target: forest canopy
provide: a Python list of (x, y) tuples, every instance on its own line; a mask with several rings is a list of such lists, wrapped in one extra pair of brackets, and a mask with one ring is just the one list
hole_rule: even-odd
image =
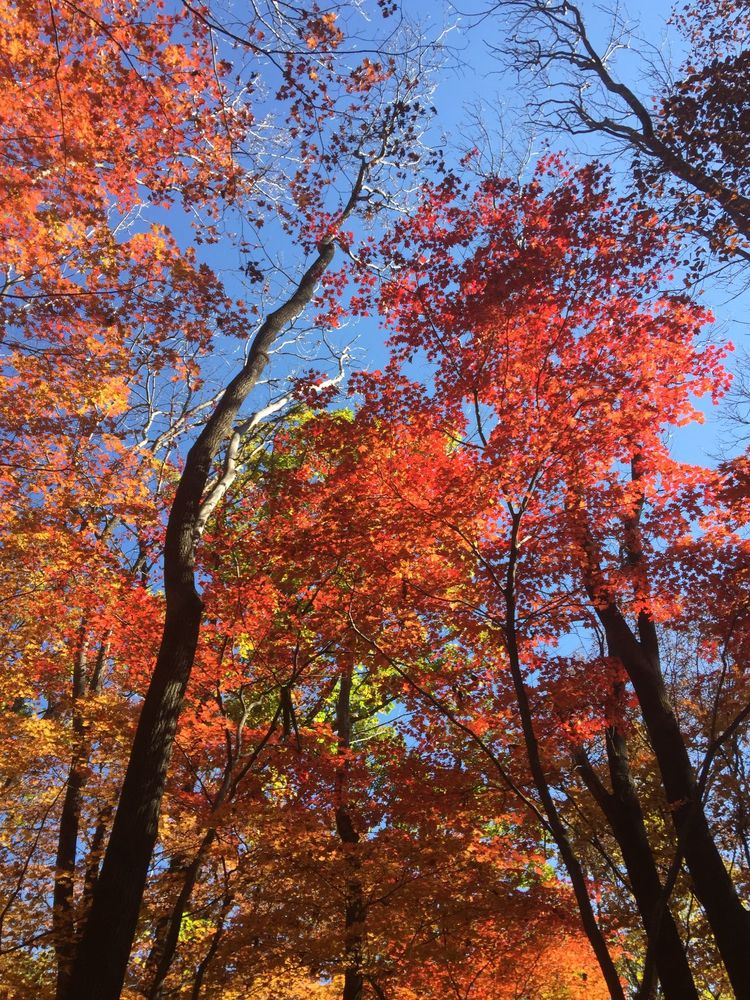
[(744, 325), (750, 240), (750, 9), (738, 0), (694, 0), (648, 13), (545, 0), (500, 0), (441, 11), (415, 0), (220, 3), (181, 0), (1, 0), (0, 214), (0, 649), (0, 998), (52, 1000), (303, 1000), (625, 1000), (750, 997), (750, 681), (743, 672), (750, 645), (750, 414)]

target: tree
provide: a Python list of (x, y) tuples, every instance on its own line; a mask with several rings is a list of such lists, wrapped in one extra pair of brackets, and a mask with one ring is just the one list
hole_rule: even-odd
[[(4, 24), (9, 85), (17, 95), (22, 126), (6, 112), (9, 220), (3, 242), (9, 253), (3, 296), (4, 316), (10, 335), (8, 421), (10, 494), (38, 501), (38, 467), (65, 497), (57, 530), (76, 538), (72, 569), (87, 544), (138, 597), (149, 584), (149, 566), (160, 545), (161, 495), (176, 484), (164, 543), (167, 628), (160, 665), (148, 685), (134, 750), (71, 970), (71, 895), (87, 749), (81, 705), (87, 684), (95, 693), (103, 666), (85, 676), (92, 631), (106, 661), (118, 649), (105, 626), (106, 610), (90, 603), (98, 587), (91, 576), (81, 591), (80, 635), (73, 673), (71, 763), (57, 857), (56, 932), (60, 970), (58, 995), (119, 995), (156, 834), (159, 807), (175, 726), (196, 648), (201, 606), (193, 581), (194, 548), (211, 509), (226, 490), (247, 423), (234, 427), (238, 411), (266, 366), (275, 340), (311, 302), (350, 214), (372, 214), (385, 195), (369, 188), (379, 162), (401, 152), (418, 116), (407, 99), (417, 81), (397, 74), (394, 59), (379, 63), (366, 56), (336, 57), (345, 35), (337, 23), (341, 11), (259, 9), (240, 35), (222, 27), (208, 8), (181, 7), (171, 14), (137, 5), (101, 9), (67, 5), (9, 8)], [(183, 252), (164, 226), (140, 223), (143, 200), (176, 220), (179, 201), (199, 219), (198, 240), (218, 240), (230, 212), (242, 215), (246, 225), (262, 225), (272, 204), (287, 236), (312, 257), (249, 338), (246, 365), (230, 384), (201, 395), (200, 360), (216, 337), (246, 336), (256, 306), (237, 304), (192, 249)], [(257, 127), (265, 86), (271, 86), (294, 147), (268, 163), (277, 136), (269, 116)], [(164, 459), (167, 451), (211, 413), (179, 476)], [(241, 66), (227, 58), (230, 42), (262, 62), (267, 79), (244, 81)], [(216, 455), (228, 441), (226, 467), (203, 497)], [(127, 576), (127, 550), (135, 536), (137, 551)], [(33, 409), (32, 418), (20, 435), (17, 420)], [(102, 593), (112, 596), (121, 584), (106, 583)], [(18, 545), (24, 528), (16, 523), (12, 545)], [(151, 505), (149, 525), (137, 503)], [(50, 645), (50, 634), (40, 634), (38, 648)], [(38, 395), (48, 386), (46, 414)], [(138, 483), (157, 488), (138, 495)], [(71, 464), (81, 478), (67, 476)]]
[[(649, 114), (658, 140), (707, 177), (724, 158), (726, 198), (714, 186), (701, 204), (668, 187), (666, 162), (639, 146), (635, 197), (621, 195), (605, 169), (547, 156), (524, 184), (489, 175), (475, 187), (422, 150), (424, 40), (392, 25), (390, 5), (254, 6), (243, 24), (206, 5), (62, 4), (4, 7), (4, 145), (3, 292), (0, 632), (8, 666), (0, 681), (0, 778), (5, 792), (0, 840), (0, 981), (12, 997), (223, 997), (464, 998), (745, 995), (750, 859), (747, 650), (747, 459), (735, 458), (712, 470), (677, 462), (667, 445), (670, 429), (699, 418), (696, 398), (726, 392), (725, 350), (701, 335), (711, 316), (675, 288), (671, 272), (685, 253), (674, 228), (717, 222), (713, 250), (741, 257), (742, 149), (732, 141), (716, 65), (737, 93), (744, 41), (742, 14), (703, 4), (687, 17), (710, 57)], [(353, 376), (338, 326), (375, 321), (390, 331), (389, 359)], [(576, 10), (533, 7), (561, 43)], [(661, 219), (643, 196), (645, 186), (673, 211)], [(417, 191), (406, 190), (414, 166), (426, 168)]]
[[(380, 635), (396, 617), (400, 634), (390, 636), (413, 655), (418, 644), (425, 645), (425, 671), (432, 671), (435, 654), (411, 602), (404, 599), (404, 578), (412, 549), (425, 555), (410, 566), (408, 587), (417, 595), (447, 573), (456, 582), (455, 565), (431, 549), (432, 526), (402, 502), (416, 458), (429, 456), (425, 469), (436, 487), (452, 464), (442, 432), (427, 435), (399, 423), (392, 427), (337, 414), (308, 419), (274, 447), (271, 505), (257, 527), (272, 554), (285, 553), (275, 572), (311, 606), (305, 637), (326, 655), (316, 659), (312, 704), (336, 731), (325, 749), (325, 729), (311, 730), (305, 679), (295, 681), (296, 727), (290, 726), (289, 749), (304, 756), (283, 786), (289, 796), (300, 781), (321, 826), (333, 827), (344, 852), (320, 880), (321, 885), (339, 884), (339, 930), (344, 993), (370, 987), (378, 995), (411, 986), (417, 995), (452, 981), (474, 996), (513, 995), (528, 974), (528, 953), (542, 954), (553, 934), (566, 933), (577, 946), (581, 936), (568, 922), (569, 894), (553, 875), (516, 846), (520, 838), (536, 846), (536, 830), (523, 827), (515, 801), (501, 790), (488, 791), (466, 760), (477, 762), (477, 748), (470, 742), (460, 746), (445, 731), (444, 718), (427, 712), (420, 693), (396, 669), (384, 664), (366, 635)], [(283, 837), (284, 864), (278, 863), (287, 878), (300, 850), (306, 858), (319, 856), (321, 847), (309, 845), (309, 833)], [(405, 743), (375, 714), (383, 705), (400, 704), (406, 710)], [(258, 534), (228, 544), (226, 566), (258, 552)], [(241, 523), (260, 506), (251, 495), (228, 517)], [(557, 973), (546, 965), (533, 973), (544, 984)], [(307, 886), (317, 866), (307, 860), (308, 876), (293, 883)], [(319, 931), (310, 932), (304, 946), (310, 950)], [(323, 956), (336, 951), (323, 938)], [(598, 979), (591, 970), (591, 989), (599, 989)], [(328, 692), (326, 702), (314, 696), (321, 689)], [(506, 821), (514, 836), (502, 835)], [(279, 921), (288, 932), (293, 919)], [(373, 531), (381, 544), (373, 549)]]
[(673, 15), (672, 24), (681, 32), (689, 53), (674, 79), (668, 68), (652, 66), (656, 94), (641, 96), (613, 66), (618, 49), (626, 47), (628, 31), (616, 17), (607, 47), (597, 48), (580, 7), (570, 2), (549, 5), (533, 0), (508, 0), (494, 9), (508, 14), (508, 41), (501, 46), (509, 53), (512, 65), (521, 73), (543, 79), (546, 89), (536, 103), (543, 117), (562, 133), (604, 135), (631, 153), (637, 191), (644, 197), (670, 209), (678, 226), (701, 237), (720, 259), (747, 258), (750, 229), (750, 201), (748, 197), (748, 116), (746, 88), (750, 23), (745, 5), (717, 0), (701, 0), (686, 4)]
[[(623, 204), (613, 205), (608, 187), (591, 169), (574, 173), (547, 196), (540, 177), (518, 192), (507, 182), (489, 181), (465, 208), (452, 181), (428, 190), (422, 212), (401, 226), (400, 237), (408, 249), (397, 277), (385, 287), (380, 306), (394, 330), (395, 359), (389, 376), (371, 390), (382, 415), (404, 409), (393, 397), (402, 391), (414, 410), (410, 420), (441, 428), (470, 458), (451, 510), (449, 488), (423, 512), (475, 561), (476, 597), (460, 601), (487, 630), (488, 656), (506, 665), (519, 714), (536, 794), (574, 885), (592, 945), (601, 948), (573, 848), (550, 786), (545, 758), (548, 724), (535, 677), (553, 670), (554, 685), (568, 685), (575, 660), (549, 652), (576, 622), (585, 622), (604, 643), (600, 660), (588, 659), (589, 685), (602, 684), (597, 712), (606, 741), (614, 791), (607, 791), (579, 751), (575, 756), (612, 825), (648, 935), (670, 935), (679, 953), (678, 931), (665, 908), (655, 926), (648, 926), (655, 899), (666, 902), (672, 889), (661, 886), (627, 762), (622, 697), (634, 693), (675, 830), (676, 866), (684, 859), (736, 992), (745, 990), (746, 916), (704, 801), (705, 771), (698, 777), (658, 662), (658, 629), (674, 619), (673, 602), (686, 600), (696, 581), (683, 541), (699, 489), (720, 516), (711, 473), (701, 474), (670, 459), (660, 436), (662, 426), (693, 418), (691, 393), (720, 392), (726, 384), (716, 349), (694, 347), (695, 329), (704, 317), (677, 295), (647, 302), (658, 275), (645, 262), (662, 251), (663, 230), (655, 219)], [(664, 939), (652, 941), (664, 989), (677, 996), (692, 988), (686, 962), (671, 963)], [(434, 389), (428, 394), (398, 384), (398, 367), (422, 350), (435, 368)], [(614, 815), (615, 801), (631, 812), (628, 820)], [(552, 160), (549, 172), (564, 169)]]

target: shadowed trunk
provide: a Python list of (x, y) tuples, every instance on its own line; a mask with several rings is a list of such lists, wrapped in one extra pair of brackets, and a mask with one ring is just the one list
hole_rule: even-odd
[(750, 997), (750, 915), (742, 904), (712, 835), (698, 789), (696, 778), (679, 725), (666, 690), (660, 666), (656, 630), (650, 618), (642, 611), (638, 621), (639, 638), (635, 636), (617, 607), (612, 603), (596, 609), (604, 627), (610, 654), (620, 660), (627, 671), (637, 695), (646, 727), (659, 767), (678, 841), (691, 876), (695, 893), (704, 910), (737, 997)]
[(571, 882), (582, 924), (613, 1000), (626, 1000), (620, 979), (593, 910), (583, 870), (576, 855), (554, 801), (541, 758), (533, 722), (533, 715), (523, 676), (517, 640), (516, 611), (516, 576), (519, 554), (518, 539), (523, 512), (513, 511), (508, 565), (504, 590), (506, 616), (504, 629), (507, 655), (521, 721), (527, 757), (534, 783), (552, 834)]
[[(599, 551), (586, 523), (580, 525), (584, 556), (581, 568), (585, 587), (605, 634), (609, 655), (621, 662), (633, 686), (660, 772), (668, 806), (677, 836), (677, 848), (684, 858), (691, 877), (695, 894), (703, 908), (734, 990), (738, 997), (750, 997), (750, 915), (742, 904), (710, 830), (697, 781), (680, 726), (666, 688), (661, 668), (658, 636), (654, 622), (645, 610), (639, 611), (634, 632), (610, 592), (601, 572)], [(640, 533), (640, 515), (646, 499), (643, 493), (632, 511), (623, 521), (625, 554), (637, 589), (649, 594), (648, 572)], [(631, 460), (631, 477), (634, 484), (643, 478), (644, 454), (638, 449)]]
[[(201, 503), (215, 457), (224, 443), (231, 437), (238, 412), (268, 363), (270, 350), (278, 334), (301, 314), (335, 255), (334, 235), (322, 240), (317, 257), (303, 275), (291, 298), (265, 319), (252, 343), (245, 366), (228, 386), (187, 456), (169, 517), (164, 550), (165, 622), (158, 658), (140, 716), (110, 838), (75, 961), (68, 1000), (118, 1000), (122, 989), (151, 859), (157, 836), (160, 806), (179, 715), (195, 657), (203, 605), (195, 584), (195, 552), (200, 530)], [(367, 170), (363, 160), (350, 200), (340, 220), (345, 219), (357, 202)]]
[(81, 795), (84, 783), (85, 734), (80, 711), (80, 701), (84, 694), (87, 653), (86, 627), (82, 624), (73, 668), (72, 691), (72, 709), (73, 751), (60, 819), (55, 867), (55, 876), (52, 919), (54, 944), (57, 962), (57, 974), (56, 997), (60, 1000), (65, 997), (69, 983), (75, 947), (74, 879), (80, 817)]
[[(356, 846), (359, 842), (359, 835), (354, 826), (348, 806), (348, 763), (346, 762), (336, 771), (336, 829), (344, 848), (346, 864), (349, 870), (346, 887), (345, 920), (345, 964), (342, 1000), (362, 1000), (364, 984), (364, 978), (362, 969), (364, 930), (367, 908), (359, 875), (359, 862)], [(336, 714), (336, 724), (339, 752), (347, 752), (351, 745), (351, 718), (350, 705), (352, 678), (351, 667), (341, 677)]]
[[(76, 934), (76, 910), (74, 900), (74, 883), (79, 831), (82, 794), (86, 781), (89, 754), (84, 723), (81, 713), (81, 702), (86, 692), (87, 644), (85, 624), (80, 629), (78, 647), (74, 661), (72, 685), (72, 709), (73, 751), (59, 825), (52, 912), (53, 936), (57, 962), (56, 997), (60, 1000), (67, 995), (75, 952)], [(107, 644), (103, 642), (100, 646), (88, 686), (89, 692), (94, 693), (98, 690), (102, 669), (107, 653)]]
[(622, 854), (633, 894), (648, 941), (648, 952), (652, 956), (664, 997), (668, 1000), (698, 1000), (686, 953), (666, 897), (648, 839), (641, 808), (629, 765), (624, 737), (614, 727), (607, 730), (606, 741), (612, 792), (607, 790), (582, 750), (575, 757), (585, 783), (605, 815)]
[[(154, 969), (152, 983), (147, 993), (148, 1000), (161, 1000), (166, 978), (176, 953), (183, 916), (187, 910), (202, 867), (217, 836), (217, 827), (209, 825), (191, 863), (182, 868), (183, 881), (171, 910), (157, 929), (157, 939), (147, 960), (147, 969)], [(241, 732), (246, 716), (240, 722), (235, 750), (229, 757), (222, 782), (212, 804), (211, 819), (216, 814), (227, 800), (232, 798), (243, 780), (254, 765), (276, 730), (283, 703), (283, 697), (265, 735), (239, 769), (234, 774), (232, 770), (242, 750)]]
[(224, 929), (226, 918), (233, 904), (234, 897), (229, 891), (224, 897), (220, 914), (217, 922), (216, 929), (212, 937), (210, 945), (206, 954), (198, 966), (191, 994), (191, 1000), (199, 1000), (204, 980), (210, 965), (215, 956), (224, 933)]

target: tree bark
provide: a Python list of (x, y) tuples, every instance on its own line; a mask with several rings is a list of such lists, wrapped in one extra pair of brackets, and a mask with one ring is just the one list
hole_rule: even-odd
[(72, 693), (72, 710), (73, 750), (60, 819), (56, 857), (52, 915), (53, 937), (57, 963), (56, 997), (60, 1000), (65, 997), (68, 989), (75, 950), (75, 931), (74, 880), (79, 828), (82, 791), (84, 784), (85, 748), (85, 733), (80, 711), (80, 701), (84, 694), (87, 653), (86, 626), (82, 623), (73, 666)]
[(239, 786), (267, 745), (276, 729), (281, 709), (281, 703), (270, 723), (268, 731), (239, 769), (233, 773), (233, 769), (241, 750), (241, 730), (244, 720), (240, 723), (235, 751), (229, 755), (223, 779), (213, 801), (209, 825), (191, 862), (182, 868), (183, 880), (172, 908), (158, 928), (158, 935), (147, 962), (147, 970), (153, 969), (152, 983), (147, 993), (148, 1000), (161, 1000), (166, 978), (176, 953), (183, 916), (187, 910), (202, 867), (218, 834), (217, 827), (210, 822), (226, 801), (232, 799)]
[[(345, 920), (345, 964), (342, 1000), (363, 1000), (364, 978), (362, 970), (364, 930), (367, 908), (359, 875), (359, 860), (355, 849), (359, 839), (348, 805), (348, 765), (346, 761), (336, 772), (336, 810), (335, 817), (337, 833), (344, 847), (345, 861), (349, 871), (346, 887)], [(352, 678), (351, 666), (341, 676), (336, 716), (339, 752), (347, 752), (351, 745), (351, 718), (350, 705)]]
[(712, 835), (698, 789), (696, 778), (679, 725), (665, 687), (659, 660), (658, 640), (653, 622), (645, 612), (640, 612), (637, 639), (620, 611), (612, 601), (595, 609), (604, 628), (610, 653), (622, 662), (634, 687), (646, 727), (659, 767), (679, 846), (683, 852), (696, 895), (704, 910), (734, 990), (738, 997), (750, 997), (750, 915), (742, 904)]
[[(73, 751), (59, 825), (53, 896), (53, 937), (57, 961), (56, 998), (62, 1000), (67, 995), (75, 952), (77, 929), (74, 887), (82, 795), (86, 782), (90, 751), (81, 710), (81, 703), (87, 691), (86, 677), (88, 650), (85, 622), (80, 629), (78, 647), (74, 662), (71, 697), (72, 707)], [(88, 692), (93, 695), (98, 691), (109, 646), (106, 637), (100, 644), (88, 684)], [(86, 895), (87, 882), (84, 878), (84, 899)], [(98, 824), (94, 839), (95, 843), (99, 828)]]
[(521, 722), (528, 762), (534, 783), (551, 831), (572, 885), (583, 927), (599, 964), (603, 976), (613, 1000), (625, 1000), (622, 985), (592, 907), (584, 875), (554, 801), (541, 758), (533, 722), (533, 716), (523, 676), (517, 639), (515, 579), (519, 553), (518, 542), (522, 513), (512, 512), (512, 523), (508, 564), (504, 592), (506, 611), (504, 627), (507, 654)]
[[(158, 828), (159, 813), (178, 719), (196, 653), (203, 605), (196, 587), (194, 565), (202, 498), (214, 460), (222, 444), (230, 437), (238, 412), (268, 363), (270, 348), (281, 331), (297, 318), (312, 298), (336, 251), (333, 232), (321, 241), (315, 260), (304, 273), (290, 299), (268, 316), (254, 337), (245, 366), (230, 383), (187, 456), (168, 521), (164, 551), (165, 621), (159, 654), (141, 712), (109, 841), (77, 953), (67, 997), (71, 1000), (118, 1000), (122, 989)], [(357, 205), (369, 166), (363, 159), (348, 202), (339, 219), (342, 223)]]
[(668, 903), (647, 835), (642, 811), (628, 761), (625, 739), (613, 726), (607, 731), (606, 741), (612, 792), (607, 790), (582, 750), (575, 757), (584, 781), (603, 812), (619, 846), (648, 942), (648, 953), (652, 955), (665, 1000), (697, 1000), (698, 996), (693, 980), (685, 949)]

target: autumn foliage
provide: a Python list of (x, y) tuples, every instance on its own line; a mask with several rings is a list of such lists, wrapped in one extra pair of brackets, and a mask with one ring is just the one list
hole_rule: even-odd
[[(426, 149), (422, 49), (391, 28), (393, 5), (253, 5), (237, 23), (209, 4), (67, 3), (0, 5), (2, 284), (0, 675), (0, 997), (70, 1000), (149, 997), (593, 1000), (622, 996), (745, 996), (750, 987), (746, 765), (748, 614), (747, 457), (708, 468), (676, 459), (669, 439), (727, 393), (729, 345), (710, 335), (712, 313), (676, 288), (674, 218), (623, 192), (608, 169), (548, 154), (520, 181), (450, 169)], [(660, 113), (696, 169), (725, 156), (737, 188), (745, 182), (735, 143), (716, 153), (723, 97), (707, 67), (689, 72)], [(354, 321), (383, 330), (388, 354), (359, 370), (335, 343), (338, 328)], [(698, 4), (682, 20), (736, 67), (741, 39)]]

